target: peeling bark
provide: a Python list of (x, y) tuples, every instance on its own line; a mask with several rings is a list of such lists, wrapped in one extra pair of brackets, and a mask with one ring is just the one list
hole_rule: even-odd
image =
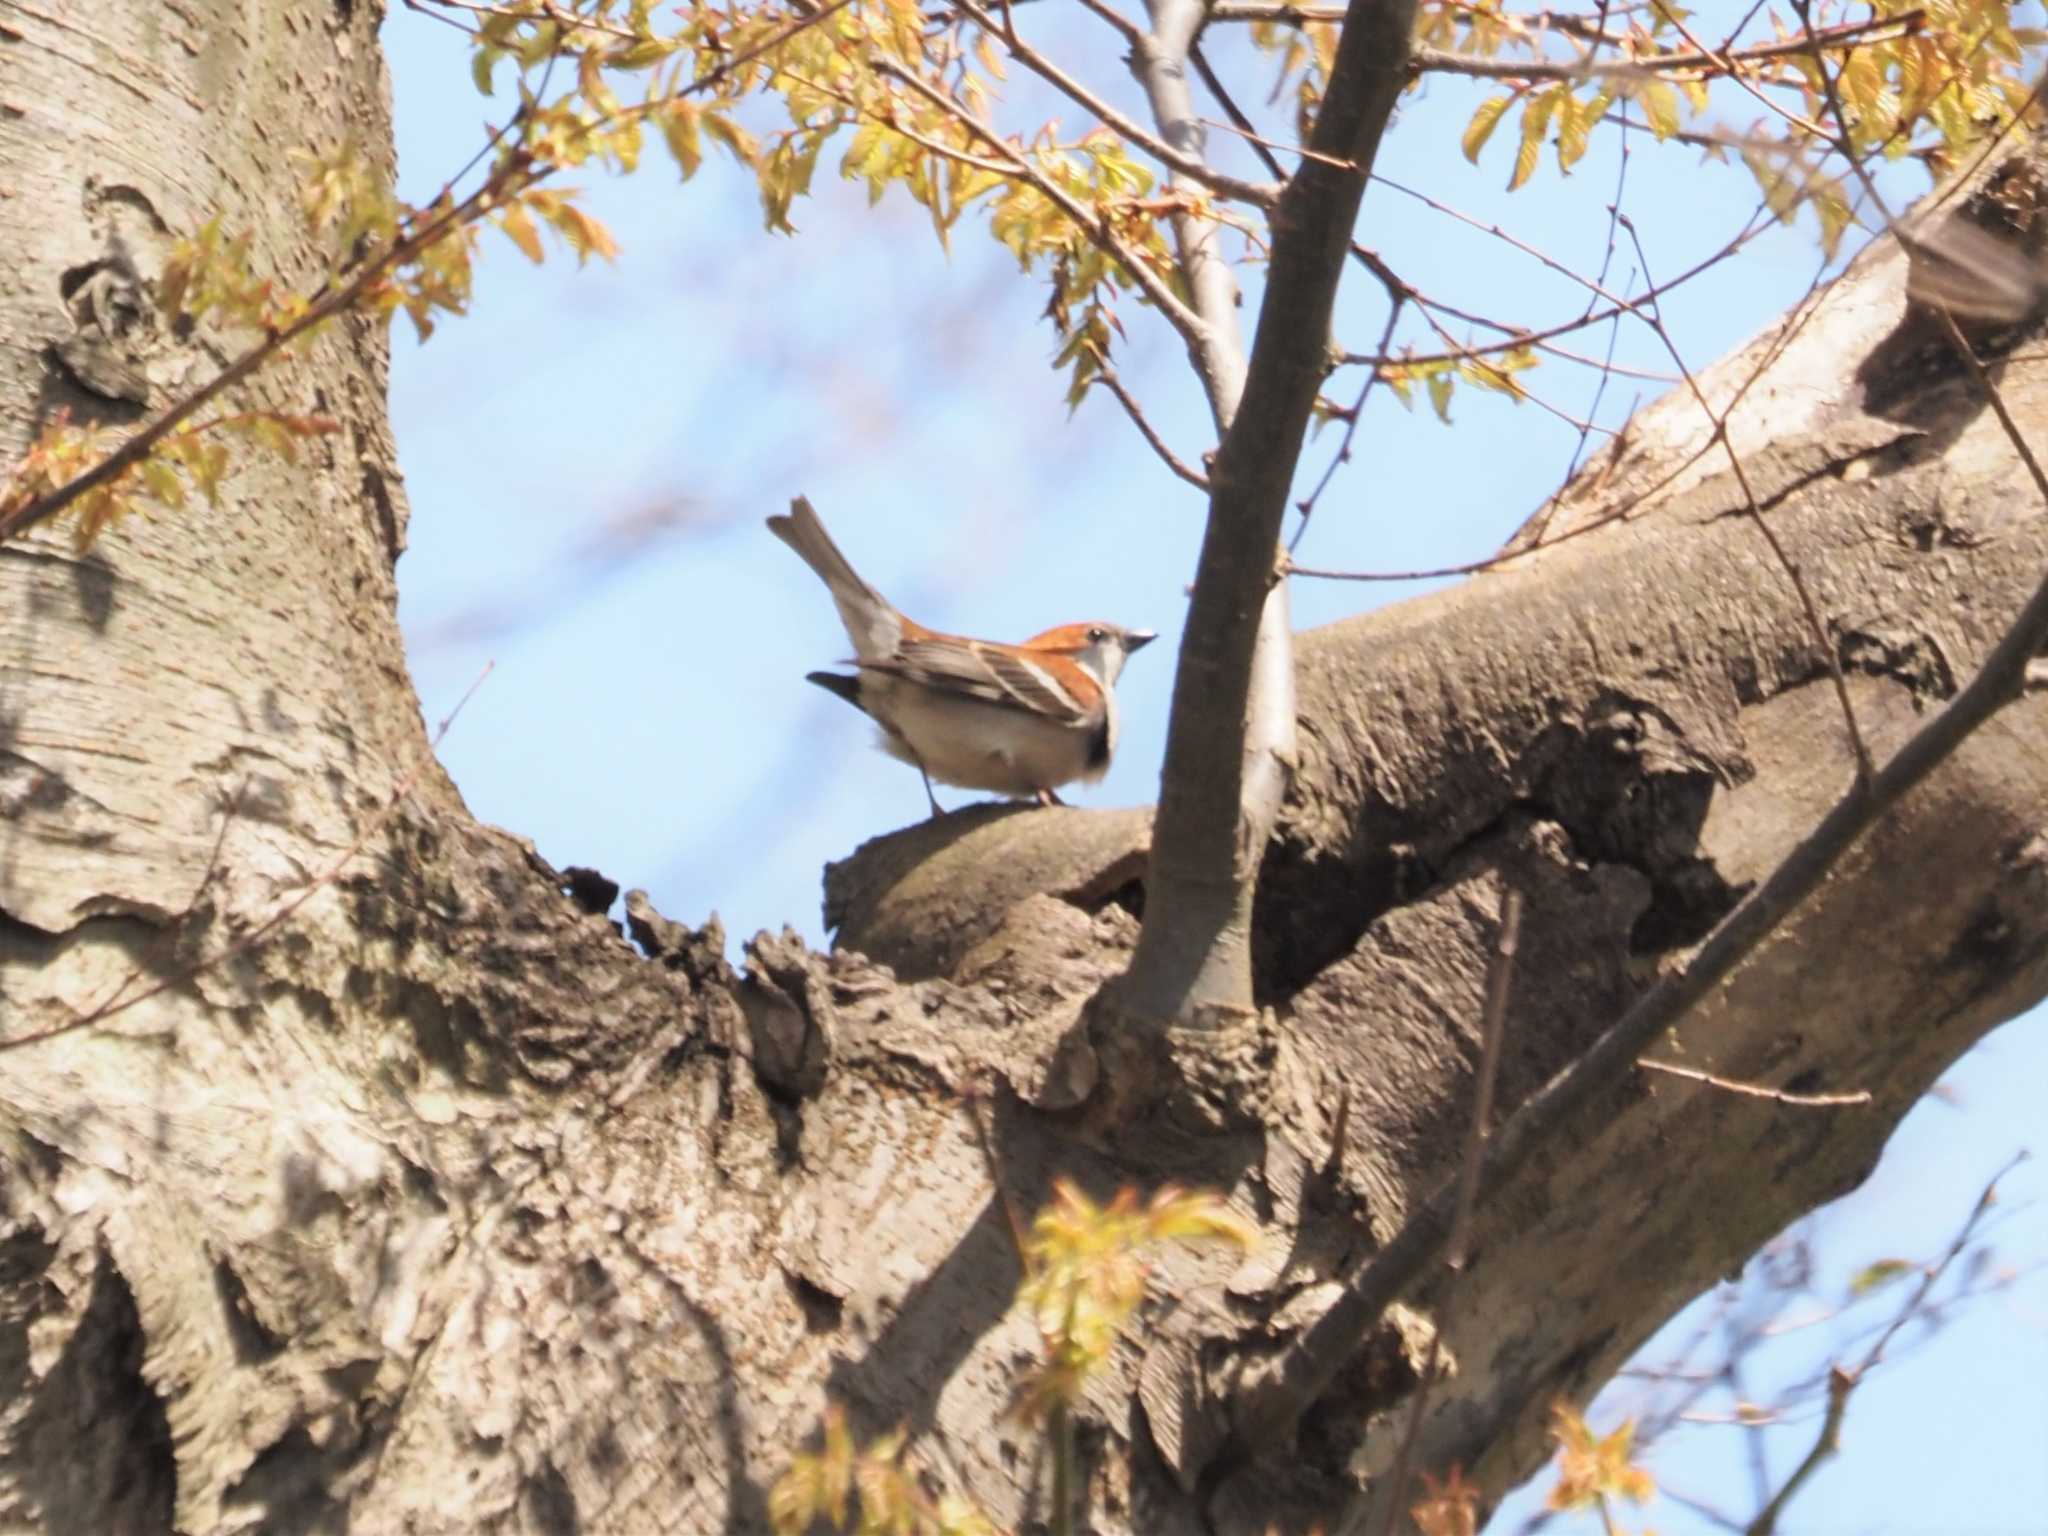
[[(1868, 1088), (1873, 1107), (1816, 1114), (1661, 1079), (1623, 1087), (1483, 1207), (1467, 1280), (1393, 1309), (1276, 1465), (1230, 1453), (1238, 1413), (1281, 1347), (1332, 1305), (1337, 1274), (1390, 1237), (1454, 1163), (1491, 930), (1506, 882), (1529, 897), (1501, 1089), (1506, 1113), (1687, 951), (1843, 790), (1852, 770), (1823, 655), (1714, 458), (1613, 523), (1595, 524), (1700, 447), (1697, 407), (1658, 405), (1511, 566), (1455, 590), (1300, 637), (1300, 772), (1261, 877), (1254, 973), (1272, 1016), (1200, 1041), (1119, 1039), (1095, 1004), (1129, 965), (1144, 904), (1145, 813), (967, 812), (878, 841), (832, 872), (827, 903), (850, 950), (824, 956), (764, 934), (735, 971), (716, 932), (688, 930), (628, 897), (630, 940), (585, 906), (593, 883), (471, 819), (435, 769), (386, 811), (427, 746), (393, 621), (392, 569), (407, 515), (383, 417), (382, 332), (341, 326), (261, 386), (285, 409), (317, 399), (348, 428), (299, 470), (243, 469), (221, 510), (126, 523), (84, 558), (45, 529), (0, 556), (0, 1044), (75, 1022), (122, 985), (171, 984), (125, 1013), (0, 1053), (0, 1525), (55, 1532), (761, 1530), (768, 1486), (831, 1394), (865, 1433), (909, 1423), (924, 1467), (1014, 1529), (1044, 1515), (1050, 1469), (1005, 1410), (1037, 1339), (1015, 1311), (1013, 1227), (1063, 1174), (1097, 1191), (1169, 1178), (1221, 1185), (1272, 1239), (1248, 1261), (1176, 1252), (1080, 1420), (1089, 1520), (1101, 1532), (1256, 1532), (1336, 1521), (1389, 1465), (1404, 1401), (1434, 1335), (1456, 1364), (1423, 1429), (1422, 1464), (1461, 1462), (1492, 1493), (1534, 1464), (1550, 1399), (1589, 1394), (1668, 1313), (1796, 1214), (1856, 1183), (1901, 1113), (1972, 1040), (2048, 992), (2048, 714), (2033, 700), (2011, 707), (1877, 831), (1668, 1048), (1692, 1066), (1802, 1089)], [(146, 289), (171, 238), (223, 207), (288, 277), (305, 276), (281, 143), (389, 136), (373, 6), (122, 3), (80, 17), (14, 8), (0, 31), (0, 178), (51, 220), (6, 233), (15, 281), (0, 293), (0, 442), (11, 455), (55, 406), (122, 421), (220, 361), (215, 346), (154, 331)], [(2048, 523), (1968, 387), (1903, 328), (1902, 263), (1887, 251), (1863, 259), (1734, 415), (1735, 442), (1830, 620), (1866, 736), (1881, 756), (1972, 672), (2048, 561)], [(1108, 1090), (1111, 1063), (1170, 1049), (1184, 1082), (1155, 1100)], [(360, 855), (266, 942), (234, 945), (360, 840)], [(2048, 423), (2041, 364), (2007, 360), (1999, 378), (2023, 423)], [(1747, 353), (1706, 380), (1725, 399)]]

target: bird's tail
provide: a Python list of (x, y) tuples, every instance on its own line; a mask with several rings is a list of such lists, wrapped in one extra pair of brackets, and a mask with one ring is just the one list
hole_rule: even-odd
[(794, 497), (789, 514), (768, 517), (766, 526), (800, 556), (829, 589), (855, 650), (857, 660), (868, 661), (883, 659), (895, 654), (903, 629), (903, 620), (883, 597), (856, 573), (826, 530), (807, 498)]

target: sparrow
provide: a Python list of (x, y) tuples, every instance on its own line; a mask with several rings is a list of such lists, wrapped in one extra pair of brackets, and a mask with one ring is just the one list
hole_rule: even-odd
[(1118, 719), (1113, 687), (1127, 657), (1157, 636), (1099, 621), (1062, 625), (1014, 645), (938, 633), (905, 617), (853, 570), (806, 499), (797, 496), (788, 515), (770, 516), (766, 525), (804, 560), (828, 588), (853, 647), (855, 674), (814, 671), (806, 679), (865, 712), (880, 728), (881, 749), (921, 770), (933, 816), (942, 814), (931, 781), (1058, 805), (1057, 787), (1076, 780), (1093, 783), (1108, 770), (1117, 741)]

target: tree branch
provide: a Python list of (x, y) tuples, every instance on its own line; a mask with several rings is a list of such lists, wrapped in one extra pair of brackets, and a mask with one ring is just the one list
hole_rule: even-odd
[[(392, 271), (415, 260), (466, 223), (475, 222), (511, 185), (532, 186), (554, 174), (560, 167), (522, 154), (508, 157), (476, 191), (458, 203), (443, 204), (452, 194), (452, 181), (434, 202), (417, 211), (415, 226), (340, 275), (346, 282), (331, 281), (290, 324), (271, 330), (228, 363), (218, 374), (149, 422), (104, 459), (65, 484), (0, 516), (0, 543), (8, 542), (72, 504), (86, 493), (117, 480), (148, 457), (155, 448), (218, 396), (251, 378), (293, 342), (355, 305)], [(721, 83), (730, 73), (844, 9), (852, 0), (831, 0), (811, 9), (757, 45), (729, 59), (660, 100), (627, 109), (621, 116), (641, 116)]]
[[(1728, 914), (1685, 968), (1646, 991), (1578, 1060), (1523, 1103), (1488, 1146), (1481, 1174), (1480, 1201), (1602, 1092), (1636, 1068), (1638, 1058), (1712, 992), (1822, 884), (1850, 847), (1949, 758), (1991, 716), (2022, 695), (2029, 660), (2048, 645), (2048, 577), (2044, 577), (1973, 679), (1869, 780), (1855, 785), (1757, 888)], [(1300, 1333), (1269, 1374), (1248, 1388), (1237, 1415), (1235, 1434), (1250, 1447), (1278, 1444), (1348, 1363), (1387, 1307), (1413, 1286), (1448, 1240), (1456, 1195), (1455, 1181), (1445, 1181), (1387, 1245), (1354, 1268), (1337, 1303)]]
[(1180, 145), (1150, 133), (1024, 42), (1005, 24), (972, 0), (957, 0), (958, 10), (995, 38), (999, 38), (1013, 57), (1100, 120), (1108, 128), (1167, 167), (1174, 175), (1193, 181), (1220, 196), (1270, 210), (1278, 203), (1282, 191), (1278, 185), (1249, 182), (1206, 165), (1198, 154), (1190, 154)]
[[(1219, 436), (1228, 431), (1243, 394), (1247, 360), (1237, 319), (1239, 289), (1220, 245), (1220, 225), (1194, 212), (1182, 209), (1170, 218), (1182, 267), (1196, 309), (1210, 323), (1207, 344), (1190, 355), (1207, 393)], [(1147, 0), (1152, 30), (1135, 40), (1130, 61), (1166, 141), (1198, 166), (1204, 163), (1206, 136), (1195, 109), (1187, 77), (1187, 55), (1204, 21), (1200, 0)], [(1177, 170), (1172, 184), (1187, 179)]]
[(1895, 39), (1921, 30), (1925, 14), (1917, 11), (1894, 16), (1879, 17), (1817, 30), (1810, 41), (1806, 36), (1715, 53), (1702, 48), (1689, 52), (1644, 55), (1617, 61), (1538, 59), (1517, 60), (1423, 48), (1415, 49), (1413, 66), (1418, 73), (1447, 73), (1476, 78), (1537, 81), (1568, 81), (1589, 79), (1644, 80), (1695, 70), (1708, 78), (1733, 74), (1732, 65), (1810, 56), (1816, 45), (1822, 49), (1841, 48)]
[(1292, 766), (1270, 750), (1247, 763), (1246, 743), (1291, 738), (1293, 707), (1283, 582), (1274, 561), (1292, 478), (1319, 386), (1330, 365), (1330, 318), (1370, 168), (1406, 75), (1415, 0), (1352, 0), (1309, 149), (1274, 213), (1272, 256), (1242, 401), (1229, 424), (1210, 476), (1214, 488), (1176, 680), (1143, 927), (1121, 1001), (1139, 1017), (1188, 1023), (1223, 1022), (1252, 1008), (1249, 940), (1256, 871)]
[(1106, 222), (1096, 217), (1036, 167), (1025, 153), (981, 123), (961, 102), (925, 81), (899, 59), (877, 50), (871, 62), (877, 73), (894, 78), (963, 125), (972, 134), (1010, 162), (1017, 174), (1074, 221), (1101, 249), (1122, 263), (1145, 294), (1179, 331), (1191, 349), (1201, 346), (1206, 322), (1176, 296), (1158, 275), (1120, 241)]
[(1871, 1369), (1881, 1362), (1888, 1343), (1923, 1307), (1929, 1294), (1964, 1250), (1981, 1219), (1995, 1204), (1997, 1187), (2027, 1155), (2024, 1150), (2006, 1163), (1985, 1187), (1942, 1259), (1924, 1272), (1920, 1284), (1859, 1365), (1852, 1368), (1836, 1363), (1828, 1371), (1827, 1407), (1816, 1441), (1788, 1479), (1745, 1530), (1745, 1536), (1774, 1536), (1779, 1518), (1810, 1478), (1839, 1449), (1840, 1432), (1850, 1397)]
[(1140, 404), (1123, 383), (1114, 369), (1104, 364), (1091, 382), (1104, 386), (1116, 398), (1148, 444), (1171, 471), (1182, 480), (1206, 493), (1211, 488), (1207, 477), (1193, 468), (1175, 454), (1146, 416)]

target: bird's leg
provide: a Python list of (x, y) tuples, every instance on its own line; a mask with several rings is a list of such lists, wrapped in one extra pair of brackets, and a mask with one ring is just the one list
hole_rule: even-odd
[(928, 773), (920, 760), (918, 764), (930, 806), (931, 819), (937, 819), (943, 816), (945, 812), (936, 799)]
[(1036, 792), (1038, 804), (1042, 807), (1064, 807), (1066, 804), (1052, 788), (1043, 788)]

